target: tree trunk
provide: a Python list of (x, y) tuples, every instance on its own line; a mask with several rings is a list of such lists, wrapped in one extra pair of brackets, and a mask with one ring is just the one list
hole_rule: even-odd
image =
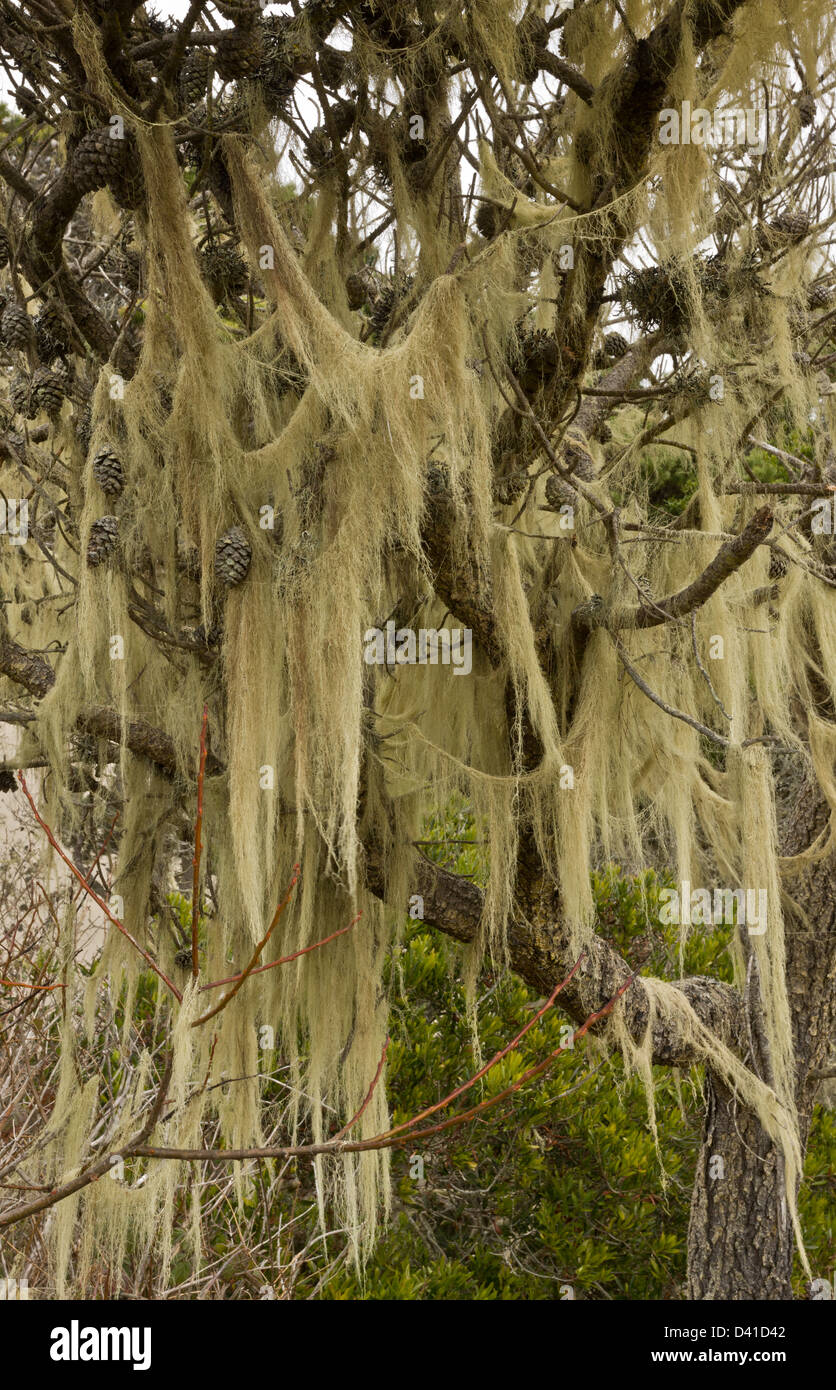
[(692, 1198), (688, 1242), (688, 1298), (696, 1300), (728, 1299), (787, 1300), (792, 1299), (793, 1238), (784, 1195), (783, 1159), (764, 1132), (755, 1114), (744, 1107), (711, 1077), (706, 1078), (707, 1108)]
[[(710, 1075), (706, 1077), (707, 1107), (691, 1205), (688, 1245), (688, 1298), (700, 1300), (722, 1299), (791, 1300), (794, 1240), (785, 1202), (783, 1161), (756, 1118)], [(817, 1073), (824, 1067), (833, 1044), (836, 1017), (836, 895), (833, 889), (836, 856), (830, 855), (787, 882), (796, 910), (785, 907), (787, 979), (796, 1063), (796, 1095), (803, 1152), (806, 1148), (818, 1084)], [(800, 791), (782, 839), (783, 854), (792, 857), (811, 845), (828, 824), (829, 808), (817, 788), (807, 786)]]

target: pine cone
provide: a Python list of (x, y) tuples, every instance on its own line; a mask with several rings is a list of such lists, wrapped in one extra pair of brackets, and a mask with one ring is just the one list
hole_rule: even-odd
[(604, 337), (604, 349), (607, 356), (611, 358), (618, 359), (624, 356), (629, 350), (629, 344), (622, 334), (615, 332), (611, 332)]
[(410, 293), (414, 284), (414, 277), (410, 275), (398, 277), (394, 283), (384, 285), (377, 300), (371, 307), (369, 317), (373, 327), (380, 332), (384, 331), (389, 325), (393, 313), (397, 307)]
[(186, 56), (179, 73), (178, 85), (181, 102), (186, 108), (191, 107), (203, 100), (207, 91), (212, 60), (211, 52), (201, 48), (193, 51)]
[(324, 126), (315, 128), (305, 142), (305, 152), (312, 166), (318, 167), (326, 163), (331, 158), (333, 151), (327, 130)]
[(360, 270), (349, 275), (346, 280), (346, 289), (349, 307), (353, 310), (359, 310), (376, 291), (378, 286), (378, 279), (372, 268), (364, 265)]
[(33, 339), (34, 334), (31, 320), (25, 309), (12, 301), (6, 307), (3, 313), (0, 329), (4, 341), (8, 347), (22, 351), (26, 351)]
[(5, 268), (9, 263), (11, 256), (11, 247), (7, 232), (4, 227), (0, 224), (0, 269)]
[(645, 329), (662, 325), (673, 334), (682, 326), (685, 315), (685, 302), (675, 272), (671, 273), (670, 269), (652, 265), (630, 270), (625, 274), (618, 293), (622, 303), (628, 306), (635, 320)]
[(89, 449), (92, 431), (92, 414), (90, 406), (86, 405), (74, 419), (77, 438), (81, 448), (86, 455)]
[(36, 351), (41, 364), (47, 367), (57, 356), (69, 352), (70, 342), (68, 331), (60, 310), (54, 303), (48, 302), (41, 309), (33, 321)]
[(87, 548), (87, 562), (89, 566), (96, 567), (103, 563), (115, 550), (118, 537), (119, 522), (117, 516), (107, 515), (97, 519), (92, 525)]
[(552, 473), (547, 477), (545, 487), (545, 498), (547, 506), (556, 510), (567, 504), (571, 505), (576, 499), (574, 490), (557, 474)]
[(220, 582), (229, 587), (233, 587), (241, 583), (246, 577), (251, 564), (252, 550), (244, 531), (239, 526), (233, 526), (218, 541), (215, 548), (214, 567), (216, 576)]
[(564, 462), (579, 478), (587, 480), (594, 476), (595, 470), (594, 460), (587, 443), (586, 437), (580, 433), (573, 432), (566, 435), (563, 442), (562, 453)]
[(815, 99), (809, 91), (804, 91), (800, 96), (797, 103), (797, 108), (801, 126), (806, 128), (814, 124), (816, 116), (816, 106)]
[(16, 374), (12, 379), (9, 386), (9, 399), (16, 413), (27, 419), (33, 419), (37, 413), (31, 402), (31, 383), (29, 377), (23, 374)]
[(518, 502), (524, 495), (528, 486), (528, 477), (524, 474), (516, 473), (494, 480), (493, 488), (494, 501), (499, 505), (510, 506)]
[(231, 294), (239, 293), (246, 287), (248, 276), (247, 267), (236, 246), (230, 242), (222, 244), (210, 244), (204, 250), (201, 257), (201, 270), (215, 298), (220, 300)]
[(384, 285), (371, 307), (369, 314), (369, 320), (375, 332), (383, 332), (388, 325), (397, 298), (395, 288), (391, 285)]
[(65, 392), (60, 378), (46, 367), (39, 367), (33, 375), (31, 386), (31, 398), (33, 406), (39, 411), (43, 411), (51, 417), (59, 414), (65, 397)]
[(216, 66), (219, 76), (225, 81), (256, 76), (265, 57), (264, 38), (260, 27), (254, 24), (246, 28), (223, 32), (217, 37)]
[(502, 210), (494, 204), (489, 202), (482, 202), (475, 215), (475, 224), (478, 231), (485, 239), (490, 240), (497, 235), (502, 219), (503, 214)]
[(767, 237), (771, 237), (773, 243), (778, 244), (784, 240), (799, 240), (809, 233), (811, 223), (806, 214), (798, 212), (786, 212), (776, 216), (769, 225)]
[(554, 374), (558, 365), (557, 343), (553, 334), (543, 329), (535, 329), (520, 333), (520, 351), (519, 380), (523, 390), (529, 395), (537, 393)]
[(425, 482), (426, 495), (435, 501), (445, 501), (449, 499), (451, 490), (449, 471), (445, 465), (437, 462), (431, 462), (427, 468)]
[(91, 130), (81, 139), (73, 154), (72, 171), (77, 184), (85, 193), (94, 191), (120, 179), (128, 161), (129, 141), (125, 138), (116, 138), (116, 128), (108, 126)]
[(269, 114), (274, 116), (283, 114), (292, 95), (296, 84), (296, 74), (282, 59), (277, 58), (263, 63), (259, 68), (257, 76), (261, 86), (262, 98)]
[(808, 308), (812, 310), (822, 308), (829, 304), (834, 294), (834, 287), (823, 284), (819, 284), (812, 287), (808, 293), (808, 298), (807, 300)]
[(118, 496), (124, 489), (124, 470), (121, 460), (109, 444), (99, 451), (93, 460), (92, 471), (95, 480), (103, 492), (109, 496)]
[(194, 635), (196, 640), (202, 644), (210, 648), (217, 647), (221, 642), (223, 635), (223, 629), (221, 623), (213, 623), (207, 632), (203, 624), (199, 625), (195, 630)]

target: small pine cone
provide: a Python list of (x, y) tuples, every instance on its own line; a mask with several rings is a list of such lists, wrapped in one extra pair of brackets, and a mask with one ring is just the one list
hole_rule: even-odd
[(222, 624), (217, 623), (213, 623), (207, 632), (203, 624), (199, 625), (195, 630), (194, 635), (196, 640), (206, 647), (213, 648), (218, 646), (222, 640), (223, 632)]
[(811, 288), (809, 292), (807, 301), (809, 309), (813, 310), (822, 308), (828, 305), (833, 297), (834, 291), (833, 287), (824, 284), (820, 284)]
[(550, 474), (547, 478), (545, 486), (545, 498), (547, 506), (556, 510), (567, 504), (571, 505), (576, 501), (576, 495), (573, 489), (557, 474)]
[(475, 225), (480, 234), (488, 240), (496, 236), (502, 221), (502, 210), (492, 203), (484, 202), (479, 207), (475, 216)]
[(809, 218), (803, 213), (797, 213), (788, 212), (777, 215), (772, 221), (770, 228), (781, 236), (794, 240), (800, 239), (808, 233), (811, 225)]
[(269, 114), (273, 116), (283, 114), (295, 88), (296, 78), (292, 68), (288, 66), (278, 57), (261, 65), (257, 75), (261, 88), (261, 95)]
[(800, 96), (797, 103), (797, 108), (801, 125), (804, 129), (814, 124), (816, 116), (816, 104), (813, 95), (808, 91), (804, 91)]
[(33, 339), (32, 321), (24, 308), (13, 302), (7, 305), (3, 313), (0, 329), (4, 341), (8, 347), (24, 351), (28, 348)]
[(187, 55), (182, 65), (178, 80), (179, 93), (182, 104), (186, 107), (192, 107), (204, 99), (208, 87), (212, 56), (206, 49), (196, 49)]
[(48, 302), (41, 309), (33, 321), (36, 351), (42, 365), (47, 366), (59, 355), (65, 354), (70, 349), (70, 341), (68, 331), (60, 310), (54, 303)]
[(103, 492), (109, 496), (119, 496), (124, 489), (124, 470), (121, 460), (109, 445), (99, 451), (93, 460), (92, 471), (95, 480)]
[(521, 333), (519, 379), (523, 390), (528, 394), (536, 393), (555, 373), (558, 363), (557, 343), (553, 334), (543, 329), (535, 329)]
[(75, 417), (75, 426), (77, 438), (80, 446), (86, 456), (89, 449), (92, 431), (92, 414), (90, 406), (86, 405)]
[(251, 564), (252, 550), (244, 531), (239, 526), (233, 526), (218, 541), (215, 548), (214, 567), (216, 576), (220, 582), (229, 587), (233, 587), (241, 583), (246, 577)]
[(191, 948), (184, 948), (176, 952), (174, 956), (174, 963), (179, 967), (183, 969), (191, 969), (193, 965), (193, 958)]
[(254, 24), (246, 28), (223, 32), (218, 35), (216, 55), (216, 66), (219, 76), (225, 81), (256, 76), (264, 60), (265, 52), (261, 27)]
[(520, 501), (526, 491), (529, 480), (525, 474), (517, 473), (494, 480), (493, 489), (494, 500), (498, 505), (510, 506)]
[(77, 184), (85, 193), (90, 192), (111, 184), (123, 174), (129, 157), (129, 141), (124, 138), (116, 138), (116, 128), (108, 126), (91, 130), (82, 138), (74, 152), (72, 160), (72, 172)]
[(16, 454), (25, 449), (25, 440), (23, 436), (12, 430), (6, 429), (0, 436), (0, 460), (4, 461), (9, 460), (16, 462)]
[(125, 247), (108, 256), (106, 264), (109, 270), (125, 287), (130, 294), (135, 294), (140, 291), (143, 286), (143, 260), (139, 251), (132, 247)]
[(449, 472), (445, 465), (437, 462), (431, 462), (427, 469), (425, 483), (426, 494), (429, 498), (438, 501), (447, 500), (450, 496), (451, 489)]
[(201, 256), (201, 270), (215, 298), (219, 300), (243, 290), (247, 283), (248, 274), (247, 267), (236, 246), (232, 243), (207, 245)]
[(38, 411), (32, 409), (31, 400), (31, 383), (28, 376), (21, 374), (16, 374), (12, 379), (9, 386), (9, 399), (16, 413), (28, 419), (33, 419)]
[(305, 151), (312, 166), (317, 167), (326, 163), (332, 157), (332, 148), (330, 138), (325, 126), (315, 128), (305, 142)]
[(562, 453), (565, 464), (572, 470), (574, 474), (582, 479), (588, 480), (595, 475), (595, 464), (586, 439), (582, 434), (573, 432), (566, 435), (563, 444)]
[(617, 332), (613, 332), (606, 335), (604, 339), (604, 350), (608, 357), (617, 359), (623, 357), (629, 350), (629, 344), (622, 334)]
[(384, 285), (370, 309), (369, 320), (375, 332), (381, 332), (385, 330), (395, 306), (397, 296), (394, 288), (390, 285)]
[(780, 552), (773, 548), (770, 550), (769, 577), (772, 581), (782, 578), (787, 574), (789, 567), (788, 561)]
[(377, 290), (377, 277), (371, 267), (365, 266), (361, 269), (349, 275), (346, 280), (346, 290), (349, 307), (353, 310), (359, 310)]
[(0, 224), (0, 269), (5, 268), (9, 263), (11, 256), (11, 247), (7, 232), (4, 227)]
[(350, 85), (357, 79), (356, 64), (349, 52), (337, 49), (327, 44), (323, 44), (318, 50), (318, 60), (322, 79), (328, 89), (334, 91), (338, 90), (342, 85)]
[(43, 411), (51, 417), (59, 414), (65, 397), (65, 393), (61, 379), (45, 367), (39, 367), (32, 376), (31, 394), (32, 402), (38, 411)]
[(107, 515), (97, 519), (92, 525), (87, 548), (87, 562), (89, 566), (96, 567), (103, 563), (114, 551), (117, 543), (119, 523), (117, 516)]

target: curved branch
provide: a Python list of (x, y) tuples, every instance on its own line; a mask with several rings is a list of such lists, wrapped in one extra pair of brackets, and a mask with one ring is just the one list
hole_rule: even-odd
[[(471, 882), (435, 865), (415, 850), (410, 871), (410, 891), (423, 898), (422, 921), (461, 942), (470, 943), (477, 939), (483, 906), (483, 893)], [(556, 981), (562, 979), (572, 961), (570, 935), (567, 925), (557, 920), (545, 931), (520, 918), (509, 923), (508, 942), (510, 967), (541, 994), (550, 995)], [(561, 997), (562, 1007), (579, 1024), (603, 1006), (633, 974), (628, 964), (607, 942), (594, 934), (586, 948), (588, 958), (583, 969), (570, 981)], [(702, 1022), (731, 1047), (744, 1037), (742, 998), (731, 986), (708, 977), (697, 976), (674, 982)], [(684, 1031), (671, 1019), (656, 1019), (653, 1031), (652, 1059), (655, 1064), (686, 1067), (701, 1060)], [(646, 1031), (650, 1010), (648, 993), (638, 976), (624, 999), (624, 1021), (633, 1039), (638, 1041)], [(387, 894), (381, 853), (367, 843), (366, 884), (381, 899)]]

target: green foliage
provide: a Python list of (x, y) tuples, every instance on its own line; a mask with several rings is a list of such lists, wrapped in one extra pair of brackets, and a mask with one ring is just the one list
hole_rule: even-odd
[(652, 458), (646, 456), (643, 460), (641, 469), (647, 490), (651, 518), (655, 517), (660, 520), (666, 517), (680, 515), (697, 488), (697, 474), (691, 455), (683, 450), (662, 453), (656, 452)]
[[(345, 1269), (334, 1277), (321, 1296), (336, 1299), (520, 1300), (599, 1299), (665, 1300), (683, 1298), (689, 1201), (699, 1143), (702, 1103), (699, 1072), (682, 1077), (656, 1068), (660, 1155), (656, 1154), (641, 1086), (625, 1079), (621, 1061), (605, 1061), (586, 1037), (561, 1055), (544, 1076), (476, 1120), (393, 1155), (396, 1197), (394, 1220), (362, 1278)], [(455, 977), (459, 949), (417, 923), (411, 922), (393, 963), (398, 979), (387, 1079), (396, 1124), (437, 1102), (477, 1069), (463, 989)], [(678, 928), (658, 923), (659, 892), (672, 881), (650, 873), (632, 880), (612, 866), (593, 879), (600, 931), (633, 963), (646, 956), (648, 970), (671, 979), (680, 974)], [(832, 1217), (836, 1126), (830, 1113), (817, 1111), (801, 1208), (814, 1270), (826, 1269)], [(543, 1002), (514, 975), (499, 980), (486, 971), (480, 982), (477, 1010), (481, 1051), (486, 1061), (515, 1037)], [(443, 1114), (498, 1093), (567, 1038), (567, 1018), (555, 1007), (480, 1084)], [(684, 951), (684, 971), (730, 979), (729, 928), (694, 929)], [(469, 826), (459, 822), (453, 833), (465, 837)]]

